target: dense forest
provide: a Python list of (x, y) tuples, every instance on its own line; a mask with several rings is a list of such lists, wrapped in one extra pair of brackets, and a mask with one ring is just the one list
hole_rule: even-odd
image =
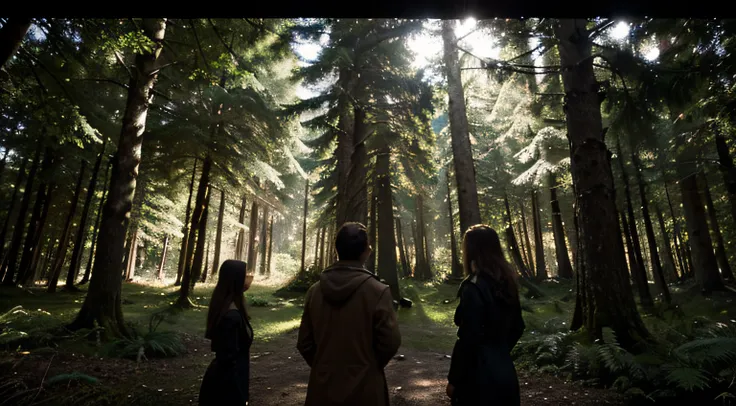
[[(462, 235), (473, 224), (489, 224), (502, 235), (509, 260), (518, 271), (528, 329), (514, 353), (525, 370), (620, 392), (626, 399), (645, 402), (677, 396), (729, 404), (736, 398), (736, 21), (719, 19), (583, 19), (402, 20), (402, 19), (0, 19), (0, 340), (10, 366), (39, 347), (67, 353), (68, 342), (92, 342), (140, 365), (144, 359), (195, 353), (178, 325), (202, 311), (221, 263), (230, 258), (245, 260), (264, 291), (248, 301), (253, 308), (264, 307), (254, 318), (282, 317), (273, 336), (291, 331), (298, 304), (307, 288), (336, 257), (333, 245), (336, 229), (349, 220), (368, 226), (373, 254), (366, 265), (390, 286), (405, 336), (425, 334), (436, 323), (451, 340), (450, 328), (456, 287), (463, 276)], [(4, 376), (0, 394), (25, 405), (47, 399), (81, 402), (50, 387), (42, 370), (52, 362), (38, 354), (43, 380)], [(88, 385), (86, 402), (99, 395), (94, 372), (58, 369), (55, 381)], [(144, 292), (160, 301), (129, 311)], [(412, 351), (448, 351), (442, 344), (410, 347)], [(49, 317), (46, 307), (63, 306), (63, 316)]]

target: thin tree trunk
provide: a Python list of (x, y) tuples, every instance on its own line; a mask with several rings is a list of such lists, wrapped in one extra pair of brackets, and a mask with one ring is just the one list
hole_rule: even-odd
[(665, 271), (666, 282), (673, 283), (677, 280), (677, 271), (676, 273), (674, 258), (672, 252), (670, 237), (667, 231), (663, 214), (658, 204), (655, 204), (655, 210), (663, 242), (664, 260), (663, 266)]
[[(25, 171), (29, 160), (26, 156), (23, 160), (17, 174), (15, 182), (13, 184), (13, 192), (10, 199), (10, 203), (7, 212), (2, 231), (0, 233), (0, 258), (4, 259), (6, 254), (5, 249), (6, 236), (12, 219), (12, 215), (18, 199), (18, 194), (20, 190), (20, 186), (23, 182), (25, 175)], [(4, 275), (0, 272), (0, 280), (2, 280)]]
[(210, 266), (209, 259), (211, 251), (211, 234), (207, 239), (206, 245), (206, 249), (204, 257), (204, 263), (202, 268), (203, 270), (202, 275), (200, 281), (202, 283), (206, 283), (208, 274), (209, 264)]
[(49, 237), (48, 245), (46, 251), (43, 263), (41, 265), (39, 274), (41, 280), (46, 276), (48, 267), (52, 264), (51, 260), (52, 254), (56, 244), (55, 238)]
[(645, 278), (642, 278), (642, 272), (636, 273), (635, 269), (637, 261), (630, 232), (631, 229), (630, 222), (627, 218), (626, 214), (623, 210), (620, 214), (626, 245), (630, 270), (631, 272), (631, 277), (638, 292), (641, 305), (645, 308), (650, 309), (653, 305), (653, 301), (648, 287), (648, 283)]
[(319, 269), (320, 271), (326, 268), (327, 264), (326, 265), (325, 251), (326, 237), (327, 231), (327, 227), (323, 227), (322, 230), (320, 240), (321, 238), (320, 249), (320, 254)]
[(692, 253), (693, 268), (696, 279), (702, 288), (703, 294), (708, 295), (715, 290), (722, 290), (724, 286), (718, 269), (718, 265), (709, 231), (702, 197), (699, 192), (694, 166), (688, 163), (680, 162), (678, 166), (679, 182), (682, 196), (683, 206)]
[(422, 280), (430, 280), (432, 276), (430, 268), (427, 261), (425, 232), (424, 219), (424, 211), (423, 196), (419, 194), (415, 197), (416, 205), (416, 231), (415, 248), (416, 246), (415, 269), (414, 276)]
[(125, 274), (123, 280), (128, 282), (133, 280), (137, 263), (137, 255), (138, 241), (139, 229), (136, 227), (130, 234), (130, 238), (128, 244), (128, 257)]
[(526, 248), (526, 252), (528, 259), (528, 266), (530, 270), (536, 269), (534, 259), (532, 253), (532, 246), (529, 235), (528, 228), (528, 224), (527, 219), (525, 213), (525, 206), (522, 199), (519, 204), (520, 208), (522, 222), (523, 236), (525, 242)]
[(520, 275), (525, 278), (530, 278), (532, 277), (531, 273), (524, 263), (521, 254), (512, 226), (512, 218), (507, 194), (504, 194), (504, 204), (506, 216), (506, 223), (505, 232), (507, 241), (507, 245), (514, 262)]
[(168, 233), (165, 237), (161, 256), (161, 260), (159, 264), (157, 275), (157, 277), (160, 281), (164, 281), (164, 270), (166, 262), (168, 246), (169, 246), (169, 237)]
[(166, 28), (166, 19), (142, 19), (143, 32), (154, 43), (150, 50), (136, 56), (135, 69), (128, 88), (128, 95), (116, 157), (114, 161), (108, 197), (102, 219), (100, 230), (100, 237), (89, 289), (82, 307), (76, 319), (70, 327), (74, 329), (83, 328), (92, 328), (94, 320), (105, 329), (105, 334), (112, 336), (127, 335), (127, 329), (124, 323), (121, 302), (121, 280), (119, 272), (124, 253), (124, 241), (134, 194), (147, 113), (153, 99), (153, 87), (160, 67), (158, 63)]
[(7, 62), (9, 61), (19, 48), (22, 41), (30, 27), (32, 22), (30, 18), (22, 18), (14, 17), (8, 19), (4, 25), (0, 29), (0, 68), (4, 67)]
[(641, 305), (646, 308), (651, 308), (653, 305), (653, 300), (649, 291), (647, 274), (645, 264), (642, 253), (640, 240), (636, 225), (636, 218), (634, 213), (632, 200), (630, 190), (630, 185), (628, 175), (625, 167), (622, 149), (621, 147), (620, 138), (617, 138), (617, 149), (618, 161), (624, 186), (628, 229), (632, 244), (631, 248), (634, 255), (634, 262), (630, 262), (631, 275), (640, 293)]
[(200, 222), (199, 220), (196, 236), (196, 244), (193, 253), (191, 276), (191, 289), (193, 290), (196, 283), (201, 280), (206, 269), (204, 262), (206, 255), (205, 251), (207, 239), (207, 225), (209, 214), (209, 210), (212, 188), (207, 184), (206, 196), (204, 202), (204, 208)]
[(451, 278), (458, 280), (463, 278), (463, 270), (459, 260), (457, 241), (455, 234), (455, 225), (451, 193), (451, 181), (449, 167), (446, 171), (447, 195), (447, 199), (449, 222), (450, 234), (451, 256)]
[(48, 288), (48, 292), (51, 293), (55, 292), (57, 287), (61, 271), (63, 267), (68, 249), (68, 245), (71, 235), (72, 222), (76, 214), (79, 199), (82, 189), (82, 185), (86, 168), (86, 161), (83, 160), (76, 185), (74, 194), (71, 201), (68, 217), (64, 225), (56, 255)]
[[(272, 214), (269, 221), (268, 242), (268, 248), (265, 273), (266, 277), (270, 276), (272, 264), (271, 264), (273, 245), (273, 227), (274, 219)], [(323, 232), (323, 238), (324, 236), (324, 230)], [(324, 246), (324, 241), (323, 244)]]
[(467, 229), (473, 225), (481, 223), (478, 194), (477, 195), (476, 174), (470, 140), (464, 93), (461, 75), (461, 68), (458, 57), (457, 40), (454, 29), (456, 20), (444, 20), (442, 24), (442, 32), (444, 51), (444, 64), (447, 81), (448, 104), (450, 128), (455, 173), (458, 192), (458, 200), (460, 223), (460, 232), (462, 236)]
[[(670, 196), (667, 181), (665, 180), (664, 183), (667, 201), (671, 217), (672, 217), (674, 226), (675, 244), (677, 251), (678, 259), (680, 267), (680, 278), (684, 280), (685, 277), (691, 273), (690, 268), (690, 255), (683, 239), (680, 224), (675, 214), (673, 205)], [(663, 173), (663, 179), (665, 179), (665, 174)]]
[(192, 198), (198, 158), (195, 157), (189, 189), (189, 195), (186, 208), (185, 220), (182, 229), (182, 234), (183, 234), (178, 263), (176, 280), (174, 286), (180, 286), (184, 270), (186, 266), (186, 261), (189, 257), (187, 250), (189, 246), (188, 242), (189, 234), (190, 234), (189, 230)]
[(631, 154), (639, 189), (641, 204), (642, 216), (644, 220), (647, 239), (649, 249), (649, 253), (652, 269), (652, 274), (658, 289), (662, 293), (665, 303), (671, 303), (671, 297), (660, 259), (658, 249), (656, 242), (656, 238), (649, 210), (649, 204), (646, 193), (646, 185), (643, 178), (640, 160), (636, 153)]
[(260, 240), (259, 252), (260, 257), (259, 266), (259, 274), (264, 275), (266, 274), (268, 239), (268, 223), (270, 215), (270, 206), (264, 204), (264, 207), (261, 224), (260, 236), (259, 240)]
[(239, 228), (237, 235), (235, 250), (235, 258), (239, 260), (243, 260), (244, 255), (245, 241), (245, 216), (247, 204), (246, 199), (245, 193), (242, 197), (242, 201), (240, 210), (239, 215), (239, 223), (241, 228)]
[(33, 162), (27, 178), (19, 211), (13, 231), (10, 245), (3, 268), (4, 272), (3, 285), (13, 285), (15, 279), (18, 263), (18, 256), (20, 252), (27, 220), (26, 217), (30, 205), (30, 201), (33, 191), (33, 186), (40, 163), (40, 158), (41, 150), (40, 145), (34, 156)]
[(350, 169), (348, 173), (347, 187), (348, 207), (346, 221), (351, 221), (358, 222), (365, 225), (368, 219), (368, 195), (367, 190), (368, 168), (368, 156), (365, 141), (370, 131), (367, 121), (367, 116), (366, 111), (362, 108), (354, 106), (354, 119), (353, 148), (350, 163)]
[(213, 278), (218, 272), (220, 266), (220, 262), (222, 243), (222, 239), (223, 225), (225, 210), (225, 194), (224, 190), (220, 190), (220, 204), (218, 214), (217, 230), (216, 233), (214, 258), (213, 260), (211, 274)]
[(412, 258), (410, 261), (414, 263), (414, 268), (412, 269), (411, 276), (414, 277), (418, 277), (418, 273), (416, 267), (418, 259), (417, 259), (420, 249), (417, 243), (419, 241), (417, 232), (416, 221), (417, 223), (416, 216), (415, 212), (414, 218), (411, 224), (412, 238), (413, 247)]
[(378, 276), (382, 279), (389, 285), (392, 296), (395, 301), (399, 301), (401, 297), (399, 288), (396, 251), (396, 245), (394, 225), (392, 189), (390, 175), (390, 151), (388, 147), (383, 147), (378, 153), (376, 160), (376, 173), (373, 187), (376, 192), (376, 200), (378, 235)]
[(722, 275), (725, 280), (732, 281), (734, 280), (733, 272), (729, 263), (722, 234), (721, 233), (718, 219), (718, 215), (715, 209), (714, 205), (707, 180), (707, 177), (703, 172), (701, 177), (703, 185), (703, 190), (710, 223), (710, 227), (712, 231), (713, 239), (716, 245), (715, 252), (719, 267)]
[(48, 185), (48, 191), (45, 196), (42, 210), (38, 222), (39, 226), (36, 231), (32, 245), (34, 247), (33, 256), (30, 264), (24, 272), (24, 276), (20, 283), (25, 286), (33, 286), (38, 276), (38, 270), (37, 268), (41, 253), (41, 247), (44, 231), (48, 216), (49, 210), (52, 205), (52, 197), (56, 189), (56, 185), (52, 183), (53, 184)]
[(110, 170), (112, 166), (112, 161), (109, 161), (108, 163), (103, 182), (103, 194), (98, 205), (97, 213), (92, 235), (88, 259), (84, 275), (80, 283), (80, 286), (89, 282), (94, 258), (97, 245), (97, 241), (98, 233), (101, 221), (101, 217), (106, 199), (108, 188), (108, 181)]
[(518, 241), (523, 263), (527, 269), (530, 269), (529, 260), (526, 254), (527, 247), (525, 246), (522, 228), (521, 221), (517, 221), (515, 233), (518, 237), (517, 241)]
[(308, 179), (305, 183), (304, 201), (303, 210), (303, 217), (302, 238), (301, 265), (300, 269), (300, 273), (303, 274), (306, 272), (306, 252), (307, 230), (308, 202), (309, 190), (309, 183)]
[(396, 233), (399, 249), (400, 262), (401, 262), (402, 275), (405, 277), (411, 277), (411, 271), (409, 267), (404, 239), (401, 226), (401, 221), (397, 216), (396, 221)]
[[(378, 226), (377, 221), (378, 214), (377, 213), (378, 189), (377, 185), (378, 181), (378, 168), (374, 169), (374, 175), (372, 185), (370, 211), (370, 219), (369, 238), (370, 244), (373, 248), (367, 262), (366, 267), (370, 272), (376, 273), (376, 257), (378, 248), (377, 243)], [(378, 164), (376, 163), (376, 168)]]
[(570, 280), (573, 276), (573, 271), (568, 252), (559, 202), (557, 198), (557, 181), (554, 174), (549, 174), (550, 190), (550, 194), (552, 221), (553, 237), (554, 236), (556, 257), (558, 268), (558, 277)]
[(725, 185), (728, 192), (728, 196), (731, 208), (732, 223), (736, 229), (736, 167), (735, 165), (725, 138), (720, 131), (716, 127), (715, 136), (716, 149), (719, 159), (719, 168), (722, 173)]
[(568, 68), (562, 71), (565, 95), (565, 108), (567, 131), (571, 154), (571, 172), (579, 206), (579, 223), (581, 247), (579, 254), (583, 257), (582, 288), (586, 290), (582, 306), (584, 326), (591, 339), (602, 339), (602, 327), (607, 326), (612, 328), (620, 345), (625, 348), (632, 348), (643, 339), (648, 339), (650, 335), (637, 311), (629, 281), (625, 272), (625, 257), (618, 224), (613, 177), (609, 159), (609, 152), (604, 141), (599, 94), (593, 90), (599, 88), (594, 73), (590, 32), (585, 29), (588, 19), (561, 19), (556, 22), (554, 29), (558, 44), (561, 65)]
[(320, 236), (323, 230), (323, 228), (318, 228), (317, 231), (315, 239), (315, 248), (314, 255), (313, 266), (315, 269), (315, 272), (319, 272), (316, 268), (320, 267), (319, 266), (319, 262), (320, 240)]
[(537, 280), (546, 280), (548, 276), (545, 257), (544, 254), (544, 246), (541, 225), (541, 221), (539, 213), (538, 194), (536, 190), (531, 191), (533, 228), (535, 244), (535, 260), (536, 268), (535, 275)]
[(107, 139), (105, 136), (103, 140), (102, 150), (95, 162), (86, 195), (77, 231), (76, 236), (66, 280), (66, 289), (74, 289), (74, 283), (78, 275), (81, 263), (81, 257), (87, 234), (88, 227), (87, 222), (91, 206), (92, 198), (95, 192), (100, 169), (105, 152), (105, 148), (107, 144)]

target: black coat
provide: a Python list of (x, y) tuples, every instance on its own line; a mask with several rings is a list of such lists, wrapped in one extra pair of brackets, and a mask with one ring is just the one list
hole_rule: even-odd
[(456, 388), (453, 397), (453, 405), (473, 406), (488, 405), (518, 406), (520, 402), (520, 392), (517, 374), (510, 353), (520, 338), (525, 328), (519, 305), (508, 305), (495, 298), (491, 288), (492, 280), (483, 274), (465, 279), (461, 285), (458, 295), (461, 299), (455, 314), (455, 323), (458, 327), (458, 339), (453, 350), (448, 381)]
[(199, 397), (199, 405), (245, 405), (249, 400), (249, 361), (250, 347), (253, 341), (253, 331), (248, 320), (244, 318), (238, 310), (231, 309), (222, 317), (213, 333), (212, 342), (212, 349), (216, 354), (215, 358), (210, 364), (205, 374), (201, 385)]

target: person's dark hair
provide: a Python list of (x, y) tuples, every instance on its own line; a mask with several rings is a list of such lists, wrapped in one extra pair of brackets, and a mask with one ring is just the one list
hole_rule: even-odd
[(356, 222), (348, 222), (343, 224), (336, 235), (335, 246), (339, 260), (358, 260), (365, 251), (368, 246), (368, 236), (366, 228), (363, 224)]
[(490, 277), (492, 288), (496, 297), (507, 304), (519, 305), (519, 296), (516, 272), (505, 258), (497, 232), (488, 226), (480, 224), (471, 227), (465, 232), (463, 243), (463, 264), (466, 275), (471, 275), (478, 272)]
[(245, 306), (244, 288), (246, 277), (246, 270), (247, 266), (245, 262), (236, 260), (226, 260), (221, 266), (219, 270), (219, 276), (217, 284), (213, 292), (208, 311), (205, 338), (211, 339), (218, 323), (226, 312), (228, 311), (231, 303), (239, 310), (244, 318), (249, 318)]

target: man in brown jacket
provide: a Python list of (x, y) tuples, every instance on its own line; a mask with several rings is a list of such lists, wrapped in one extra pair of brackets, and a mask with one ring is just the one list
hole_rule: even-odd
[(305, 406), (336, 406), (341, 405), (362, 406), (389, 406), (388, 389), (384, 373), (385, 367), (398, 350), (401, 340), (389, 286), (381, 282), (375, 275), (364, 268), (364, 264), (371, 252), (365, 226), (359, 223), (345, 223), (336, 234), (335, 246), (339, 260), (320, 274), (320, 281), (314, 284), (307, 292), (304, 310), (298, 336), (297, 348), (311, 368)]

